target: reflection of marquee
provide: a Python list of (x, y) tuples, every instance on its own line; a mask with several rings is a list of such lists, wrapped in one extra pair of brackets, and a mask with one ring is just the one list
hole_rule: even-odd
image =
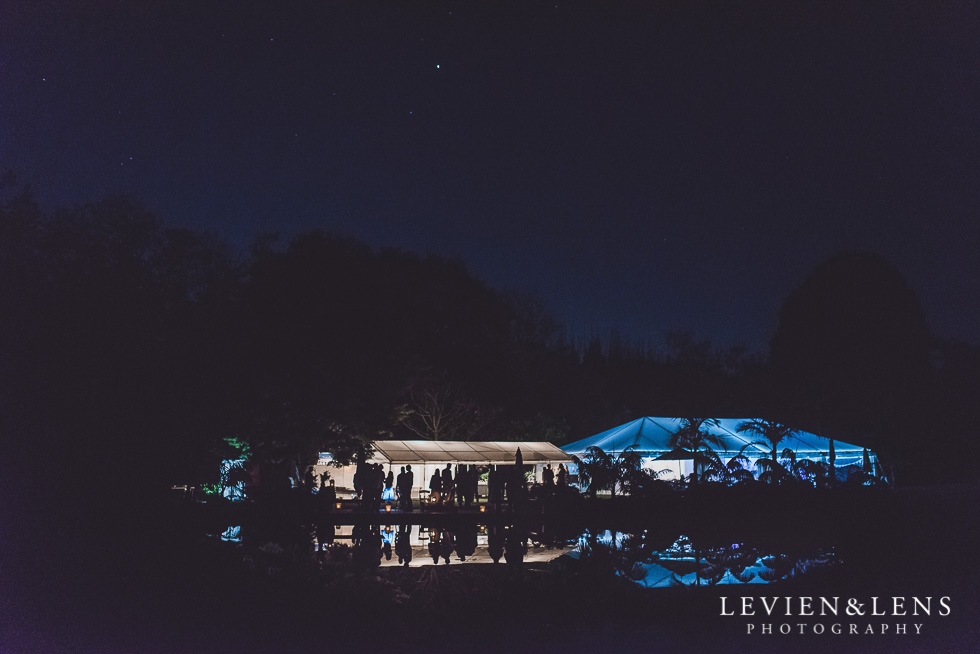
[(701, 585), (726, 585), (765, 584), (805, 574), (810, 571), (837, 565), (838, 561), (832, 549), (816, 549), (804, 555), (789, 556), (735, 543), (727, 547), (698, 548), (687, 536), (680, 535), (669, 547), (651, 552), (642, 547), (631, 551), (626, 542), (633, 536), (624, 532), (605, 532), (593, 534), (587, 532), (579, 537), (577, 544), (569, 553), (573, 558), (587, 556), (593, 544), (622, 557), (639, 568), (631, 566), (635, 572), (632, 581), (647, 588)]

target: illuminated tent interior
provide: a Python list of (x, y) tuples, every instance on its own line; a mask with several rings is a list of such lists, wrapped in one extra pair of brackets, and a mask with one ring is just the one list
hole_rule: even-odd
[[(615, 457), (633, 445), (643, 456), (643, 468), (661, 471), (661, 479), (678, 479), (693, 472), (693, 459), (657, 458), (677, 450), (670, 445), (671, 436), (680, 430), (682, 418), (643, 417), (562, 447), (566, 453), (583, 458), (588, 448), (594, 446)], [(768, 443), (759, 443), (760, 439), (755, 434), (737, 432), (738, 425), (751, 419), (716, 419), (717, 425), (705, 425), (705, 430), (721, 439), (723, 447), (711, 446), (725, 463), (747, 446), (744, 453), (752, 463), (759, 458), (767, 458), (771, 451)], [(780, 454), (787, 448), (794, 452), (797, 458), (829, 462), (830, 440), (808, 432), (798, 431), (793, 435), (783, 439), (776, 448)], [(840, 468), (853, 465), (863, 466), (864, 447), (834, 440), (835, 467)], [(877, 456), (870, 452), (871, 463), (878, 469)]]
[[(546, 442), (392, 440), (374, 441), (375, 454), (366, 462), (383, 464), (386, 475), (389, 469), (397, 476), (402, 466), (411, 464), (414, 477), (413, 495), (417, 497), (419, 489), (428, 488), (429, 479), (435, 470), (445, 468), (446, 464), (452, 464), (454, 476), (457, 465), (514, 465), (517, 449), (520, 448), (525, 469), (534, 471), (535, 479), (540, 481), (543, 468), (549, 464), (555, 469), (561, 463), (569, 464), (573, 459), (557, 446)], [(335, 467), (330, 464), (332, 457), (327, 453), (321, 453), (319, 463), (313, 468), (317, 476), (327, 471), (341, 492), (353, 488), (353, 477), (356, 466)]]

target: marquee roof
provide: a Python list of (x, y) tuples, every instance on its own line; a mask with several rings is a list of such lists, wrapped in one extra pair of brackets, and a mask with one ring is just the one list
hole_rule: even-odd
[[(643, 417), (587, 438), (572, 443), (561, 448), (566, 452), (580, 457), (584, 455), (588, 447), (595, 446), (610, 454), (618, 454), (633, 445), (641, 453), (659, 454), (671, 451), (670, 438), (681, 426), (682, 418)], [(717, 419), (717, 426), (705, 425), (706, 430), (719, 437), (724, 444), (723, 448), (713, 448), (721, 454), (735, 455), (743, 446), (749, 445), (745, 453), (751, 458), (767, 456), (770, 450), (768, 445), (753, 444), (760, 440), (751, 434), (737, 432), (738, 425), (751, 419)], [(782, 440), (777, 447), (781, 453), (786, 447), (795, 452), (798, 458), (818, 458), (829, 453), (829, 439), (808, 432), (798, 431), (795, 435)], [(834, 446), (839, 466), (850, 460), (863, 455), (863, 447), (834, 440)]]
[(374, 441), (375, 457), (393, 464), (420, 463), (514, 464), (517, 449), (520, 448), (524, 464), (571, 462), (571, 457), (555, 445), (545, 442), (471, 441), (384, 440)]

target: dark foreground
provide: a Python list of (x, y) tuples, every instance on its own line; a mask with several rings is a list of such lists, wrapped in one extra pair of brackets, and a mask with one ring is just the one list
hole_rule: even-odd
[[(32, 522), (43, 528), (30, 538), (7, 538), (0, 599), (0, 652), (235, 652), (365, 651), (383, 648), (414, 652), (742, 651), (977, 652), (980, 568), (975, 559), (980, 493), (975, 485), (904, 489), (861, 506), (835, 508), (838, 517), (789, 515), (769, 507), (762, 515), (732, 519), (727, 527), (760, 530), (789, 543), (827, 529), (843, 565), (772, 585), (755, 584), (692, 588), (644, 589), (596, 567), (564, 557), (547, 564), (434, 566), (355, 571), (343, 565), (313, 566), (300, 557), (263, 571), (234, 546), (174, 530), (170, 514), (132, 518), (126, 536), (100, 539), (115, 523)], [(842, 608), (850, 597), (865, 605), (865, 615), (785, 617), (783, 604), (773, 618), (763, 617), (759, 597), (839, 597)], [(892, 597), (933, 598), (932, 616), (870, 616), (866, 609), (874, 596), (892, 613)], [(721, 616), (721, 596), (729, 597), (726, 608), (740, 610), (739, 597), (752, 595), (756, 616)], [(632, 518), (651, 527), (675, 528), (683, 519), (670, 511), (657, 522), (656, 511), (641, 517)], [(610, 514), (610, 504), (581, 508), (584, 514)], [(938, 615), (940, 597), (949, 597), (950, 615)], [(701, 520), (692, 515), (685, 526), (696, 531)], [(716, 510), (713, 523), (732, 513)], [(772, 635), (759, 633), (771, 624)]]

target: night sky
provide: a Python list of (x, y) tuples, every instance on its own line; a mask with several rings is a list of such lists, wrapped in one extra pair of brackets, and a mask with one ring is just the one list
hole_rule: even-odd
[(123, 193), (137, 197), (170, 225), (215, 231), (243, 250), (257, 233), (276, 231), (285, 238), (316, 227), (356, 237), (370, 244), (459, 257), (493, 287), (534, 291), (579, 336), (610, 329), (657, 344), (665, 329), (687, 328), (718, 343), (766, 347), (783, 299), (815, 266), (844, 248), (882, 253), (906, 275), (936, 334), (977, 343), (980, 227), (980, 5), (974, 2), (702, 2), (207, 2), (58, 2), (7, 0), (0, 5), (0, 167), (31, 183), (46, 208)]

